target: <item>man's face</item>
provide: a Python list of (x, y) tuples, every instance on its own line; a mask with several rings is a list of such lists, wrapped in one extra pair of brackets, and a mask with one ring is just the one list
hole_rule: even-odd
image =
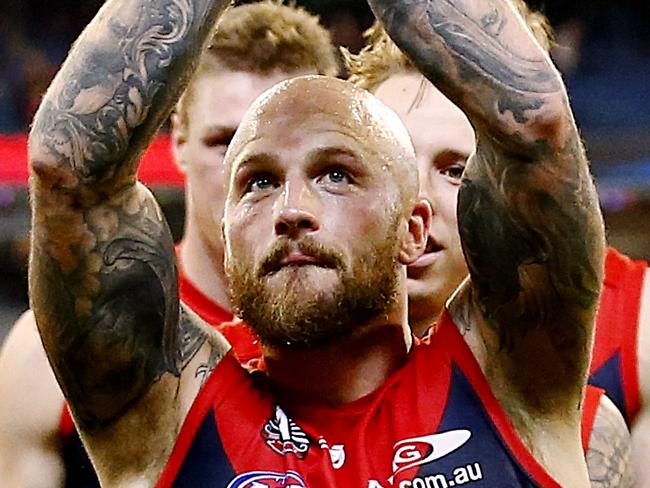
[(428, 199), (434, 210), (425, 254), (408, 268), (409, 320), (412, 325), (423, 323), (430, 325), (436, 319), (446, 300), (467, 274), (467, 269), (461, 248), (457, 225), (456, 210), (457, 197), (462, 173), (469, 155), (474, 151), (475, 143), (474, 132), (465, 115), (419, 74), (405, 74), (391, 77), (376, 90), (376, 95), (399, 115), (409, 131), (416, 152), (420, 183), (420, 197)]
[(194, 82), (194, 97), (186, 108), (188, 125), (174, 129), (177, 158), (186, 174), (186, 189), (189, 199), (186, 218), (201, 232), (203, 240), (209, 248), (215, 262), (223, 263), (223, 246), (221, 228), (225, 195), (224, 156), (228, 145), (244, 114), (252, 102), (263, 92), (280, 81), (292, 77), (296, 74), (278, 73), (267, 75), (221, 70), (217, 73), (206, 73)]
[(353, 332), (354, 327), (386, 312), (393, 305), (398, 274), (400, 249), (399, 230), (405, 227), (399, 201), (399, 192), (388, 165), (381, 164), (369, 130), (351, 116), (349, 105), (323, 102), (328, 109), (318, 113), (304, 109), (297, 99), (261, 116), (251, 133), (233, 147), (230, 191), (227, 199), (225, 217), (227, 272), (235, 308), (266, 344), (278, 346), (291, 345), (299, 347), (323, 345)]

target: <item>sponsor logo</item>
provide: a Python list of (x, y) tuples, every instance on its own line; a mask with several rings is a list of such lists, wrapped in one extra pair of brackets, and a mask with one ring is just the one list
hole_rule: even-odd
[(453, 468), (451, 475), (447, 475), (440, 473), (422, 476), (418, 476), (410, 480), (402, 480), (394, 485), (392, 482), (388, 485), (382, 485), (378, 480), (369, 480), (367, 488), (452, 488), (478, 482), (483, 479), (483, 473), (480, 463), (476, 462), (469, 464)]
[(281, 473), (260, 471), (254, 471), (241, 474), (232, 480), (227, 486), (227, 488), (307, 488), (306, 483), (298, 473), (291, 471), (285, 473)]
[(338, 470), (344, 465), (346, 458), (345, 448), (343, 444), (335, 444), (330, 447), (325, 439), (321, 437), (318, 442), (320, 448), (328, 450), (333, 468)]
[(292, 453), (300, 459), (305, 457), (310, 447), (310, 442), (306, 433), (292, 420), (287, 416), (279, 406), (275, 406), (273, 417), (266, 422), (262, 430), (262, 436), (269, 447), (277, 453), (283, 456)]
[(463, 446), (471, 438), (471, 431), (464, 429), (454, 430), (411, 438), (400, 441), (394, 445), (393, 474), (389, 480), (391, 484), (395, 476), (401, 472), (411, 468), (430, 463), (447, 455)]

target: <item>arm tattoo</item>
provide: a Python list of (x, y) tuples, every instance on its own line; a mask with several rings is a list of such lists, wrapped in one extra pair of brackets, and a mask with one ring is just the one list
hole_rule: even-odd
[(532, 113), (541, 110), (546, 96), (561, 93), (563, 88), (560, 78), (541, 50), (523, 50), (514, 48), (511, 33), (518, 30), (523, 31), (503, 0), (404, 0), (371, 0), (370, 4), (395, 42), (411, 59), (420, 70), (453, 101), (472, 117), (473, 123), (482, 123), (494, 129), (493, 118), (509, 114), (518, 125), (526, 123)]
[(631, 438), (622, 415), (608, 397), (604, 397), (599, 406), (590, 438), (587, 455), (587, 464), (592, 488), (630, 488), (636, 485), (631, 464)]
[(203, 386), (214, 369), (223, 356), (223, 351), (217, 348), (213, 347), (210, 352), (210, 354), (206, 362), (201, 364), (196, 370), (195, 377), (201, 378), (201, 386)]
[(223, 0), (168, 0), (126, 1), (114, 0), (106, 3), (75, 45), (39, 108), (30, 137), (30, 162), (32, 170), (33, 244), (30, 268), (30, 293), (42, 338), (56, 374), (82, 428), (88, 432), (101, 428), (115, 420), (166, 371), (178, 376), (199, 343), (188, 338), (179, 314), (172, 236), (150, 191), (135, 182), (138, 158), (170, 110), (192, 72), (192, 68), (218, 15), (227, 3)]
[[(185, 83), (217, 11), (213, 2), (206, 0), (158, 0), (150, 2), (109, 2), (100, 11), (96, 18), (83, 34), (49, 90), (36, 116), (30, 143), (41, 150), (31, 159), (34, 170), (51, 170), (49, 162), (65, 168), (86, 185), (104, 183), (115, 188), (134, 178), (138, 156), (169, 112)], [(41, 160), (41, 151), (47, 154)]]
[[(370, 0), (371, 6), (396, 44), (405, 52), (420, 71), (467, 114), (477, 132), (477, 149), (467, 166), (458, 204), (459, 232), (472, 279), (471, 300), (478, 307), (488, 326), (496, 331), (499, 350), (508, 353), (510, 363), (519, 365), (508, 379), (525, 389), (524, 398), (537, 397), (539, 407), (550, 403), (538, 395), (542, 390), (566, 393), (569, 387), (574, 407), (578, 400), (588, 358), (593, 319), (601, 285), (603, 242), (603, 227), (594, 186), (561, 78), (544, 50), (535, 42), (508, 0)], [(549, 387), (547, 377), (561, 378)], [(523, 367), (527, 362), (535, 367)]]

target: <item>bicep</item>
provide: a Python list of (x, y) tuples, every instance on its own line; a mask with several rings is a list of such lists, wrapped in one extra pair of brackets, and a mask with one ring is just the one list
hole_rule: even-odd
[[(489, 144), (480, 143), (477, 152), (468, 164), (459, 197), (458, 208), (459, 233), (471, 277), (472, 305), (479, 309), (495, 353), (491, 360), (502, 361), (509, 381), (523, 392), (524, 401), (541, 408), (561, 398), (564, 405), (575, 405), (580, 397), (588, 361), (595, 311), (601, 285), (603, 244), (602, 224), (594, 187), (578, 149), (557, 153), (548, 149), (530, 159)], [(549, 376), (557, 379), (551, 383), (546, 380)]]
[(178, 299), (172, 239), (161, 212), (152, 196), (142, 185), (128, 187), (107, 200), (86, 207), (78, 195), (69, 196), (63, 191), (48, 191), (45, 197), (53, 201), (50, 207), (39, 201), (34, 216), (35, 226), (30, 267), (30, 294), (40, 333), (57, 377), (81, 427), (91, 431), (112, 422), (157, 379), (166, 371), (177, 372), (173, 362), (178, 320)]

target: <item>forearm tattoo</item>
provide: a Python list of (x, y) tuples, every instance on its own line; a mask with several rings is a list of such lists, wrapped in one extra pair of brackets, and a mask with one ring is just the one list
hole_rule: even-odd
[(198, 343), (182, 341), (187, 335), (180, 331), (176, 273), (171, 235), (158, 206), (148, 190), (135, 182), (138, 158), (169, 111), (188, 78), (209, 32), (226, 2), (205, 0), (108, 1), (75, 45), (37, 112), (30, 138), (30, 162), (32, 170), (33, 246), (30, 267), (30, 293), (43, 341), (58, 378), (81, 426), (88, 432), (106, 425), (116, 418), (166, 371), (178, 376)]
[(542, 51), (518, 49), (513, 42), (513, 35), (519, 35), (523, 32), (504, 0), (370, 0), (371, 6), (396, 44), (407, 54), (422, 73), (473, 118), (473, 123), (485, 123), (492, 129), (496, 128), (496, 118), (507, 115), (520, 124), (527, 124), (532, 114), (543, 106), (545, 96), (562, 92), (563, 86), (559, 77)]
[[(501, 350), (512, 351), (533, 331), (545, 330), (550, 343), (543, 353), (559, 364), (567, 385), (571, 385), (577, 399), (588, 357), (593, 315), (600, 291), (602, 269), (603, 229), (596, 195), (583, 149), (560, 76), (546, 54), (533, 39), (507, 0), (370, 0), (371, 6), (392, 38), (427, 78), (466, 112), (477, 131), (477, 151), (468, 163), (459, 197), (458, 212), (459, 230), (472, 281), (472, 296), (489, 326), (496, 330)], [(522, 354), (522, 362), (530, 360), (529, 354)]]

